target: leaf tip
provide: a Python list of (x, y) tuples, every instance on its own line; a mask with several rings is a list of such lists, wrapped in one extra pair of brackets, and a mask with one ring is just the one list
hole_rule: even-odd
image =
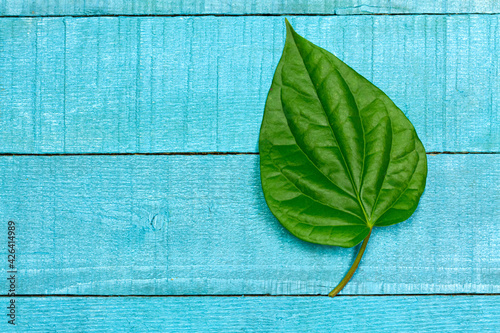
[(294, 32), (294, 30), (292, 26), (288, 20), (289, 19), (285, 18), (285, 22), (287, 33), (287, 35)]

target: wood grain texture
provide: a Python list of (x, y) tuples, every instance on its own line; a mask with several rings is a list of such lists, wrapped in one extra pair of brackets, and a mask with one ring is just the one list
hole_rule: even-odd
[[(267, 92), (284, 43), (284, 17), (95, 17), (91, 18), (48, 18), (0, 19), (0, 151), (14, 153), (36, 153), (65, 152), (78, 153), (242, 151), (256, 153), (259, 129)], [(500, 100), (499, 65), (499, 15), (418, 16), (368, 16), (292, 17), (291, 21), (297, 31), (315, 43), (331, 51), (386, 92), (413, 122), (427, 151), (469, 151), (500, 152), (499, 110)]]
[[(118, 156), (0, 157), (0, 221), (14, 220), (17, 224), (19, 294), (168, 295), (211, 294), (326, 294), (340, 281), (354, 259), (357, 249), (345, 249), (306, 243), (289, 234), (271, 214), (264, 201), (259, 178), (258, 155), (238, 155), (234, 156)], [(375, 229), (358, 271), (344, 290), (343, 294), (496, 293), (500, 290), (500, 155), (430, 155), (428, 184), (418, 209), (409, 221), (394, 226)], [(0, 249), (5, 257), (7, 237), (0, 237)], [(5, 266), (1, 266), (0, 275), (6, 276)]]
[[(156, 298), (134, 297), (104, 298), (65, 298), (61, 297), (33, 298), (17, 298), (19, 307), (17, 331), (22, 332), (188, 332), (416, 332), (498, 332), (500, 328), (500, 306), (500, 296), (419, 296), (417, 297), (340, 297), (333, 299), (325, 297), (178, 297)], [(0, 324), (3, 332), (12, 331), (3, 320)]]
[(500, 4), (495, 0), (422, 0), (418, 1), (396, 0), (337, 0), (333, 1), (325, 0), (255, 0), (251, 1), (235, 0), (150, 0), (146, 1), (136, 0), (129, 1), (124, 0), (0, 0), (0, 15), (25, 16), (66, 15), (165, 15), (214, 14), (337, 14), (341, 15), (356, 14), (383, 14), (406, 13), (414, 14), (427, 13), (500, 13)]

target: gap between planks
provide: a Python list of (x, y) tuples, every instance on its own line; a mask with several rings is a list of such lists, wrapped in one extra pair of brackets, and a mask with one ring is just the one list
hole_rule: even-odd
[[(161, 156), (165, 155), (182, 156), (194, 156), (217, 155), (259, 155), (259, 152), (165, 152), (143, 153), (94, 153), (89, 153), (0, 153), (0, 157), (9, 156)], [(500, 154), (500, 152), (455, 152), (446, 151), (442, 152), (426, 152), (427, 155), (435, 156), (436, 155), (465, 155), (469, 154), (484, 155), (491, 155)]]
[(484, 13), (480, 12), (460, 13), (378, 13), (361, 13), (341, 14), (333, 12), (334, 13), (285, 13), (267, 14), (263, 13), (251, 14), (224, 14), (216, 13), (194, 14), (101, 14), (79, 15), (64, 15), (66, 14), (56, 15), (6, 15), (0, 16), (0, 18), (56, 18), (60, 17), (77, 18), (106, 17), (277, 17), (292, 16), (296, 17), (331, 16), (458, 16), (481, 15), (487, 15), (491, 16), (496, 15), (500, 15), (500, 13)]
[[(278, 294), (274, 295), (268, 294), (229, 294), (225, 295), (221, 294), (182, 295), (133, 295), (135, 294), (127, 295), (99, 295), (85, 294), (81, 295), (73, 294), (19, 294), (14, 297), (35, 298), (58, 297), (81, 298), (122, 298), (127, 297), (144, 298), (157, 297), (155, 298), (200, 297), (326, 297), (329, 295), (323, 294)], [(423, 296), (421, 297), (436, 296), (454, 296), (458, 297), (463, 296), (500, 296), (500, 293), (431, 293), (427, 294), (347, 294), (334, 296), (335, 298), (340, 297), (416, 297)], [(13, 297), (6, 295), (0, 295), (0, 298)]]

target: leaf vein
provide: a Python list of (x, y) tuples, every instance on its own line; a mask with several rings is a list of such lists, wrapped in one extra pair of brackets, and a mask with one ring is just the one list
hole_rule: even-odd
[(332, 206), (316, 199), (304, 192), (283, 172), (281, 168), (279, 168), (277, 164), (275, 164), (273, 159), (271, 158), (273, 162), (273, 164), (284, 177), (302, 194), (308, 198), (321, 205), (324, 206), (328, 207), (334, 210), (348, 214), (359, 219), (363, 222), (364, 222), (362, 218), (359, 216), (351, 212), (342, 210), (338, 208)]
[[(324, 104), (320, 97), (316, 87), (307, 67), (305, 64), (304, 57), (295, 42), (295, 45), (301, 57), (300, 57), (308, 75), (310, 81), (314, 89), (317, 98), (327, 119), (330, 126), (329, 127), (334, 138), (339, 148), (346, 170), (348, 174), (354, 191), (356, 195), (358, 204), (363, 212), (367, 224), (368, 222), (368, 217), (359, 196), (359, 193), (356, 187), (352, 174), (352, 172), (349, 167), (344, 153), (342, 148), (336, 136), (331, 124)], [(330, 63), (335, 70), (340, 74), (334, 65)], [(351, 94), (351, 97), (353, 97), (352, 93), (347, 85), (347, 88)], [(306, 55), (307, 58), (313, 51)], [(329, 57), (325, 57), (329, 63), (330, 62), (328, 58)], [(345, 83), (345, 81), (341, 75), (340, 76)], [(323, 57), (325, 55), (322, 53)]]
[[(285, 116), (287, 123), (293, 138), (297, 145), (297, 146), (300, 150), (314, 167), (317, 170), (334, 186), (341, 191), (346, 194), (353, 199), (357, 200), (355, 196), (341, 188), (340, 186), (336, 185), (330, 177), (325, 174), (313, 160), (313, 158), (308, 154), (304, 148), (302, 148), (298, 141), (297, 137), (292, 128), (290, 125), (290, 120), (289, 122), (288, 117)], [(282, 109), (284, 110), (286, 108), (284, 107), (282, 95), (280, 99)]]
[[(394, 207), (394, 206), (408, 189), (414, 176), (420, 162), (420, 157), (418, 153), (417, 155), (417, 159), (418, 159), (415, 167), (409, 180), (408, 181), (407, 185), (405, 188), (398, 197), (391, 205), (389, 208), (388, 208), (381, 214), (380, 215), (378, 219), (382, 218), (384, 214), (386, 214), (390, 209)], [(379, 194), (381, 192), (380, 190)]]

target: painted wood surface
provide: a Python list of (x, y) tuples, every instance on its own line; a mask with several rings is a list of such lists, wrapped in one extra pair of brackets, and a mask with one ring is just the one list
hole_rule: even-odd
[(123, 0), (0, 0), (0, 15), (27, 16), (62, 15), (147, 15), (232, 14), (336, 14), (340, 15), (357, 14), (383, 14), (406, 13), (412, 14), (427, 13), (500, 13), (500, 3), (495, 0), (421, 0), (417, 1), (397, 0), (300, 0), (255, 0), (251, 1), (235, 0), (135, 0), (129, 1)]
[[(499, 15), (417, 15), (413, 14), (500, 13), (500, 2), (493, 0), (382, 1), (378, 0), (193, 1), (55, 0), (0, 0), (0, 20), (0, 153), (123, 153), (235, 151), (256, 152), (258, 133), (266, 94), (284, 42), (283, 17), (256, 16), (230, 17), (194, 17), (189, 15), (335, 14), (340, 16), (290, 18), (299, 33), (334, 53), (385, 91), (413, 122), (428, 151), (455, 151), (500, 152), (498, 63)], [(0, 220), (18, 222), (18, 292), (22, 294), (127, 295), (157, 295), (326, 294), (345, 274), (357, 251), (303, 243), (284, 230), (267, 209), (260, 188), (257, 155), (218, 156), (0, 156)], [(245, 331), (435, 331), (500, 332), (500, 296), (423, 296), (283, 297), (17, 297), (18, 326), (14, 329), (0, 320), (0, 332)], [(408, 222), (375, 231), (359, 270), (342, 294), (347, 295), (455, 293), (500, 293), (500, 155), (430, 155), (428, 187), (414, 216)], [(114, 17), (120, 15), (180, 15), (184, 17)], [(0, 238), (0, 253), (6, 257), (6, 239)], [(106, 17), (38, 17), (40, 16), (110, 16)], [(0, 265), (0, 275), (6, 276), (5, 266)], [(358, 14), (410, 14), (392, 16)]]
[[(284, 43), (284, 17), (95, 17), (91, 18), (0, 18), (0, 152), (21, 153), (70, 152), (74, 153), (242, 151), (256, 153), (259, 128), (267, 92)], [(498, 51), (499, 52), (499, 15), (463, 15), (441, 16), (410, 15), (406, 16), (368, 16), (292, 17), (291, 21), (297, 31), (319, 45), (333, 52), (387, 93), (411, 120), (428, 151), (469, 151), (498, 152), (500, 148), (499, 110), (500, 94)]]
[[(274, 218), (265, 204), (260, 186), (258, 156), (253, 155), (213, 156), (18, 156), (0, 158), (0, 221), (16, 221), (20, 294), (134, 295), (277, 294), (326, 294), (340, 281), (354, 259), (357, 248), (345, 249), (306, 243), (289, 234)], [(418, 209), (409, 221), (389, 227), (375, 229), (359, 269), (353, 279), (344, 290), (343, 294), (496, 293), (500, 290), (500, 155), (430, 155), (428, 184)], [(0, 237), (0, 250), (6, 255), (6, 237)], [(0, 276), (7, 274), (3, 265)]]
[[(500, 332), (500, 306), (500, 296), (412, 296), (410, 297), (340, 297), (333, 299), (325, 297), (168, 297), (68, 298), (56, 297), (34, 298), (17, 298), (19, 309), (17, 332), (182, 332), (402, 332)], [(3, 332), (15, 331), (3, 321), (0, 324)]]

